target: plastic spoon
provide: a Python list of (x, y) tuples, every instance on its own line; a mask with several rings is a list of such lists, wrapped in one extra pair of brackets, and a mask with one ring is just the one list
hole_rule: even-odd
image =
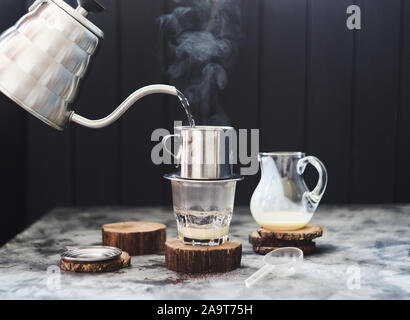
[(285, 268), (289, 270), (295, 266), (299, 262), (303, 261), (303, 253), (300, 249), (293, 247), (285, 247), (277, 249), (270, 252), (264, 256), (264, 261), (265, 265), (245, 280), (245, 284), (247, 288), (248, 288), (255, 284), (259, 280), (272, 271), (277, 267)]

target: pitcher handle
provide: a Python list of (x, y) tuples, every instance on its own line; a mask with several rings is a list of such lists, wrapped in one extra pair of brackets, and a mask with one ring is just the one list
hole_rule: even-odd
[(327, 185), (328, 176), (327, 171), (323, 163), (317, 158), (313, 156), (308, 156), (299, 160), (297, 164), (297, 171), (299, 175), (303, 174), (308, 163), (314, 166), (318, 172), (319, 176), (318, 181), (316, 186), (313, 190), (309, 192), (305, 192), (304, 197), (308, 202), (312, 209), (316, 209), (323, 195)]
[(181, 135), (177, 134), (170, 134), (165, 136), (164, 136), (162, 140), (162, 143), (165, 151), (172, 155), (175, 159), (175, 160), (179, 160), (181, 155), (181, 148), (177, 148), (179, 149), (177, 155), (175, 155), (172, 151), (167, 148), (167, 142), (170, 138), (175, 137), (181, 137)]

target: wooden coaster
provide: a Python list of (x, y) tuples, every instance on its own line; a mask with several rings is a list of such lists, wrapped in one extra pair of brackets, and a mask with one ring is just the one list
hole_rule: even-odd
[(130, 255), (126, 252), (122, 252), (121, 256), (115, 259), (110, 260), (106, 261), (89, 263), (83, 262), (78, 262), (66, 260), (62, 258), (60, 261), (60, 266), (61, 270), (75, 272), (98, 273), (115, 271), (129, 266), (131, 261)]
[(254, 246), (280, 247), (289, 246), (296, 247), (301, 246), (308, 245), (312, 243), (312, 240), (284, 240), (268, 239), (270, 240), (265, 239), (265, 241), (261, 241), (261, 238), (253, 235), (255, 231), (249, 235), (249, 242)]
[(146, 222), (139, 221), (135, 222), (121, 222), (102, 225), (102, 240), (104, 245), (117, 247), (127, 252), (132, 256), (139, 255), (152, 254), (164, 251), (164, 246), (166, 239), (166, 226), (162, 224), (153, 222)]
[(184, 273), (193, 274), (215, 273), (219, 273), (231, 271), (239, 267), (241, 262), (242, 250), (242, 244), (237, 241), (228, 241), (219, 246), (197, 246), (185, 245), (180, 239), (173, 239), (165, 242), (165, 249), (166, 267), (171, 270)]
[(323, 232), (321, 226), (307, 225), (305, 227), (297, 230), (283, 230), (273, 231), (262, 228), (260, 228), (250, 234), (249, 239), (251, 243), (257, 242), (262, 245), (269, 245), (272, 241), (281, 240), (304, 241), (309, 241), (322, 236)]
[(314, 242), (311, 242), (305, 245), (289, 245), (274, 247), (257, 246), (253, 246), (253, 249), (256, 253), (264, 255), (273, 250), (284, 247), (288, 247), (288, 246), (292, 247), (296, 247), (302, 250), (305, 255), (309, 254), (314, 252), (316, 247)]
[(301, 229), (289, 231), (272, 231), (261, 228), (252, 232), (249, 236), (249, 241), (252, 245), (254, 251), (260, 254), (265, 254), (275, 249), (283, 247), (296, 247), (302, 250), (306, 254), (313, 253), (316, 247), (315, 244), (312, 240), (323, 235), (323, 229), (319, 226), (308, 225)]

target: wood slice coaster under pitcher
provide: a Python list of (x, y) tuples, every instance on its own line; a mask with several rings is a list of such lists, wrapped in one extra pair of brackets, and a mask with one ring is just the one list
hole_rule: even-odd
[(252, 232), (249, 236), (249, 241), (252, 245), (255, 252), (261, 254), (265, 254), (275, 249), (283, 247), (296, 247), (302, 250), (306, 254), (314, 252), (316, 246), (314, 241), (312, 240), (323, 235), (323, 230), (320, 226), (306, 225), (305, 227), (297, 230), (283, 230), (273, 231), (262, 228), (260, 228)]
[(227, 241), (221, 245), (215, 246), (193, 246), (184, 244), (180, 239), (173, 239), (165, 242), (165, 249), (166, 267), (170, 270), (183, 273), (192, 274), (220, 273), (232, 271), (240, 266), (242, 253), (242, 244), (237, 241)]
[(165, 248), (166, 234), (166, 226), (163, 224), (152, 222), (132, 221), (134, 222), (121, 222), (102, 225), (102, 236), (103, 244), (109, 246), (117, 247), (129, 253), (131, 256), (151, 254), (163, 252)]

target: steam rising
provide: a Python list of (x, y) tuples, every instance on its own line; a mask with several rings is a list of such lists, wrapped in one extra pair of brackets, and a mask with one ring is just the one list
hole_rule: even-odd
[(228, 81), (226, 70), (232, 63), (237, 53), (241, 34), (240, 13), (240, 0), (172, 0), (178, 6), (171, 13), (160, 16), (159, 21), (163, 39), (166, 44), (165, 53), (163, 60), (166, 74), (169, 76), (171, 83), (181, 90), (187, 97), (193, 107), (194, 116), (204, 124), (225, 125), (229, 123), (218, 101), (219, 91), (226, 88)]

